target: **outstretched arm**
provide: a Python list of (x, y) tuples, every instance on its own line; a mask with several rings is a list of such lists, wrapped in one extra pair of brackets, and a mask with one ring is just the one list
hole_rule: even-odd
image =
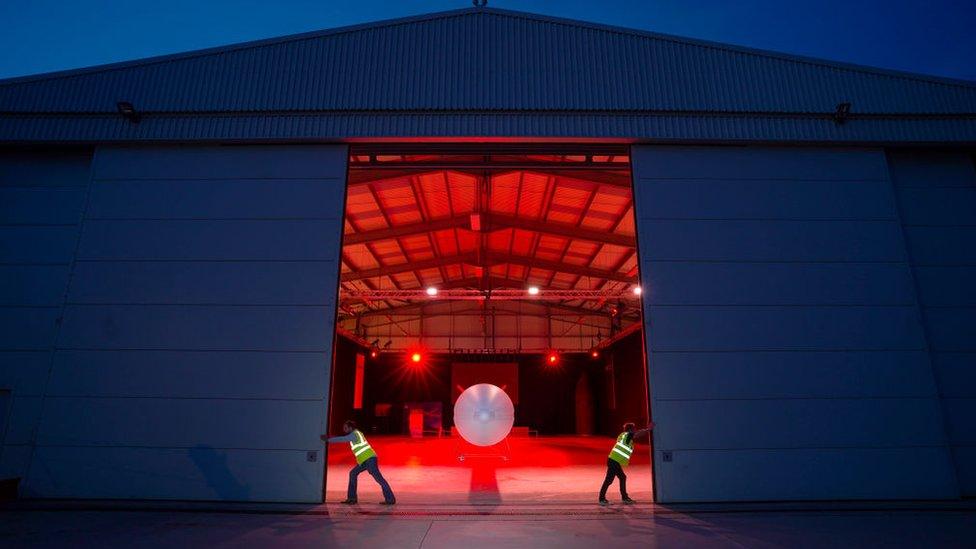
[(356, 440), (355, 433), (350, 433), (342, 436), (330, 437), (326, 435), (321, 435), (320, 438), (323, 442), (330, 443), (352, 442)]
[(634, 432), (634, 436), (635, 438), (639, 436), (641, 436), (652, 431), (654, 427), (654, 423), (650, 422), (645, 428), (638, 430)]

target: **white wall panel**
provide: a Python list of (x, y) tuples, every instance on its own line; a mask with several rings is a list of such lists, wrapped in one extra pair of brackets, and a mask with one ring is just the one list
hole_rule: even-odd
[(943, 433), (931, 427), (941, 422), (938, 400), (929, 396), (917, 399), (815, 398), (729, 400), (657, 400), (655, 411), (667, 417), (681, 417), (681, 421), (662, 424), (658, 435), (666, 438), (674, 449), (714, 450), (764, 448), (814, 448), (865, 447), (864, 433), (872, 433), (871, 447), (939, 446), (943, 441)]
[(100, 148), (94, 164), (94, 176), (96, 180), (175, 179), (188, 179), (212, 181), (250, 179), (311, 179), (326, 180), (345, 179), (345, 148), (341, 146), (299, 145), (276, 146), (134, 147)]
[[(734, 501), (754, 500), (763, 501), (784, 499), (784, 486), (792, 497), (799, 500), (882, 499), (925, 499), (939, 493), (948, 494), (956, 491), (956, 484), (944, 448), (903, 448), (835, 448), (674, 451), (672, 462), (657, 462), (658, 499), (674, 502), (710, 501), (721, 493), (723, 499)], [(661, 481), (666, 478), (681, 477), (681, 485)]]
[(19, 477), (26, 473), (51, 361), (51, 353), (55, 345), (61, 308), (65, 299), (70, 270), (78, 239), (78, 224), (81, 220), (90, 177), (90, 153), (83, 151), (68, 152), (59, 150), (29, 152), (20, 150), (0, 153), (0, 390), (10, 391), (12, 404), (0, 453), (0, 476)]
[(933, 352), (933, 362), (937, 375), (941, 394), (945, 397), (976, 397), (976, 351), (970, 352)]
[[(642, 206), (639, 215), (645, 218), (684, 219), (897, 219), (897, 212), (886, 179), (860, 181), (837, 181), (825, 180), (809, 181), (788, 179), (778, 180), (745, 180), (733, 178), (715, 179), (649, 179), (645, 184), (656, 199)], [(743, 193), (751, 197), (748, 201), (739, 200)]]
[(52, 346), (57, 327), (60, 309), (56, 307), (0, 307), (0, 348), (8, 350), (49, 350)]
[(187, 262), (183, 261), (161, 262), (137, 261), (80, 261), (75, 266), (72, 282), (72, 302), (78, 304), (142, 303), (151, 304), (222, 304), (233, 305), (242, 303), (271, 305), (310, 304), (331, 305), (335, 298), (337, 267), (335, 260), (321, 261), (250, 262), (240, 261), (227, 262), (213, 261)]
[(205, 444), (216, 448), (279, 449), (314, 449), (317, 444), (321, 417), (324, 411), (321, 399), (308, 400), (161, 398), (80, 398), (47, 396), (37, 444), (49, 446), (106, 446), (191, 447)]
[(32, 443), (33, 431), (41, 416), (42, 398), (38, 396), (20, 396), (14, 395), (9, 411), (9, 419), (6, 429), (6, 433), (3, 441), (5, 445), (28, 445)]
[(345, 179), (345, 146), (302, 146), (298, 147), (187, 147), (101, 148), (96, 155), (91, 191), (54, 358), (37, 449), (25, 490), (37, 497), (117, 497), (295, 501), (318, 502), (321, 497), (324, 455), (318, 437), (325, 428)]
[(933, 351), (976, 351), (976, 307), (933, 307), (926, 310), (926, 321), (929, 328), (929, 341)]
[(144, 220), (90, 220), (83, 226), (78, 255), (80, 260), (331, 260), (338, 258), (338, 235), (333, 234), (340, 223), (336, 220)]
[(976, 265), (976, 246), (972, 246), (976, 239), (976, 226), (906, 226), (905, 231), (907, 240), (912, 252), (912, 259), (914, 263), (921, 265)]
[[(956, 495), (944, 425), (895, 196), (881, 150), (750, 147), (639, 147), (633, 149), (635, 201), (651, 386), (657, 492), (660, 501), (773, 500), (867, 498), (942, 498)], [(906, 480), (905, 467), (927, 472)]]
[(322, 306), (211, 306), (73, 305), (65, 308), (60, 345), (62, 349), (134, 349), (292, 351), (324, 351), (330, 348), (334, 314)]
[(643, 261), (642, 267), (647, 273), (645, 291), (655, 293), (655, 303), (663, 305), (889, 305), (895, 304), (912, 305), (914, 300), (911, 271), (905, 263), (769, 263)]
[(971, 494), (976, 493), (976, 469), (966, 465), (976, 463), (976, 445), (970, 445), (966, 446), (958, 445), (953, 445), (952, 450), (953, 460), (957, 467), (956, 477), (960, 487), (960, 491), (964, 494)]
[(86, 188), (89, 184), (91, 153), (84, 150), (30, 151), (13, 150), (0, 153), (0, 186), (5, 187), (49, 188), (72, 187)]
[(8, 350), (0, 351), (0, 387), (10, 390), (18, 396), (43, 396), (50, 366), (51, 357), (49, 349), (30, 351), (12, 351)]
[(335, 218), (336, 212), (333, 204), (321, 202), (321, 179), (298, 180), (288, 179), (230, 179), (208, 180), (205, 185), (194, 179), (170, 180), (100, 180), (93, 186), (88, 218), (137, 219), (247, 218), (252, 219), (316, 218)]
[(0, 265), (0, 305), (57, 306), (64, 304), (69, 272), (69, 265), (28, 265)]
[(189, 448), (54, 447), (38, 447), (31, 482), (25, 490), (29, 497), (74, 498), (81, 496), (98, 499), (124, 498), (129, 499), (153, 499), (306, 502), (306, 495), (321, 491), (322, 452), (320, 445), (316, 461), (308, 462), (306, 451), (276, 450), (217, 449), (206, 445)]
[(918, 265), (914, 270), (920, 301), (929, 307), (938, 306), (976, 306), (976, 286), (973, 282), (976, 278), (976, 265)]
[(901, 306), (879, 307), (816, 307), (743, 306), (733, 307), (651, 305), (656, 308), (651, 313), (649, 326), (648, 345), (656, 351), (806, 350), (923, 350), (925, 343), (916, 312), (912, 307)]
[(971, 421), (976, 415), (976, 397), (964, 398), (956, 398), (948, 397), (943, 400), (945, 408), (950, 438), (956, 446), (976, 446), (976, 422)]
[(0, 224), (9, 224), (20, 223), (33, 225), (40, 224), (62, 224), (75, 225), (80, 221), (81, 211), (86, 194), (84, 187), (50, 188), (0, 188)]
[(903, 222), (907, 225), (968, 225), (972, 223), (973, 212), (976, 211), (976, 187), (897, 187), (897, 193), (900, 203), (905, 204)]
[(656, 236), (641, 244), (641, 260), (761, 261), (824, 262), (875, 262), (879, 261), (898, 262), (905, 260), (900, 227), (896, 221), (876, 220), (684, 220), (639, 219), (641, 230)]
[(0, 477), (7, 478), (21, 477), (26, 470), (31, 456), (31, 445), (18, 445), (6, 444), (0, 450)]
[(937, 394), (926, 351), (817, 351), (805, 352), (669, 352), (655, 351), (652, 367), (655, 371), (654, 393), (657, 399), (689, 399), (832, 398), (900, 398), (932, 397)]
[(26, 226), (20, 225), (0, 225), (0, 264), (47, 264), (54, 263), (65, 264), (70, 262), (73, 258), (77, 241), (77, 227), (73, 226), (49, 225)]
[(888, 168), (892, 176), (892, 180), (897, 188), (945, 188), (960, 187), (969, 188), (973, 187), (974, 168), (971, 156), (957, 151), (919, 150), (892, 150), (887, 155)]
[(960, 152), (893, 150), (888, 153), (889, 168), (898, 194), (898, 204), (918, 289), (918, 294), (944, 411), (956, 472), (963, 495), (976, 496), (976, 441), (972, 426), (976, 424), (976, 372), (976, 283), (976, 170), (972, 156)]
[(887, 180), (884, 155), (874, 149), (854, 149), (747, 147), (663, 147), (655, 149), (652, 154), (641, 156), (639, 164), (634, 164), (635, 178), (640, 179), (668, 180), (673, 179), (775, 180), (808, 181), (848, 181)]
[(172, 397), (210, 399), (229, 398), (270, 399), (318, 399), (322, 387), (329, 383), (326, 374), (332, 357), (324, 352), (267, 352), (257, 353), (242, 351), (102, 351), (61, 351), (56, 354), (48, 394), (55, 396), (77, 396)]

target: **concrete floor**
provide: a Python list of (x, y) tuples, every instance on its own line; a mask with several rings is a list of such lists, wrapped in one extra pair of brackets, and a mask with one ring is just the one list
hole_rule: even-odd
[[(377, 452), (381, 470), (401, 504), (455, 504), (472, 503), (482, 505), (556, 503), (578, 503), (595, 501), (606, 471), (606, 459), (614, 440), (608, 437), (555, 436), (547, 437), (510, 437), (507, 446), (486, 450), (467, 445), (455, 438), (415, 438), (390, 436), (373, 436), (368, 439)], [(337, 502), (345, 499), (349, 470), (356, 464), (347, 444), (330, 446), (327, 474), (327, 502)], [(629, 496), (639, 501), (652, 501), (652, 481), (648, 446), (639, 442), (630, 465), (626, 470)], [(359, 477), (359, 500), (365, 502), (376, 502), (382, 499), (379, 488), (368, 474), (364, 473)], [(608, 493), (610, 499), (619, 499), (619, 490), (615, 482)], [(463, 462), (457, 459), (459, 454), (467, 455)], [(471, 455), (478, 452), (493, 455)]]
[(976, 512), (969, 510), (847, 511), (685, 512), (624, 508), (614, 511), (544, 514), (468, 516), (439, 515), (339, 516), (312, 514), (180, 512), (9, 510), (0, 514), (0, 547), (302, 547), (439, 548), (443, 547), (488, 548), (685, 547), (944, 547), (972, 547), (976, 534)]

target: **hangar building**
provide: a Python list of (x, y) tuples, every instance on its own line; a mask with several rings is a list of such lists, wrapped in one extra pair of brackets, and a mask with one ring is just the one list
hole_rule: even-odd
[[(631, 464), (631, 491), (659, 502), (850, 499), (942, 499), (976, 495), (976, 84), (845, 64), (498, 9), (472, 8), (0, 82), (0, 477), (20, 479), (21, 497), (319, 502), (343, 491), (349, 451), (320, 444), (319, 435), (354, 417), (368, 434), (401, 501), (423, 493), (425, 477), (457, 489), (443, 497), (478, 502), (594, 499), (612, 440), (625, 420), (657, 423)], [(451, 415), (457, 392), (478, 381), (501, 386), (516, 404), (515, 426), (503, 446), (479, 456), (456, 436)]]

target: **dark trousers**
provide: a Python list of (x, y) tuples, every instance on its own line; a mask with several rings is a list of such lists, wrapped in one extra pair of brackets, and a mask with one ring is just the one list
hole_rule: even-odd
[(364, 471), (367, 471), (381, 487), (384, 497), (387, 502), (394, 502), (395, 498), (390, 486), (381, 473), (378, 466), (378, 461), (376, 457), (372, 457), (350, 470), (347, 497), (350, 500), (357, 500), (358, 475)]
[(605, 479), (601, 488), (600, 495), (601, 500), (605, 499), (607, 490), (612, 483), (615, 476), (619, 481), (619, 486), (621, 495), (623, 499), (628, 499), (626, 488), (626, 476), (621, 465), (616, 461), (608, 458), (607, 463), (608, 467)]

